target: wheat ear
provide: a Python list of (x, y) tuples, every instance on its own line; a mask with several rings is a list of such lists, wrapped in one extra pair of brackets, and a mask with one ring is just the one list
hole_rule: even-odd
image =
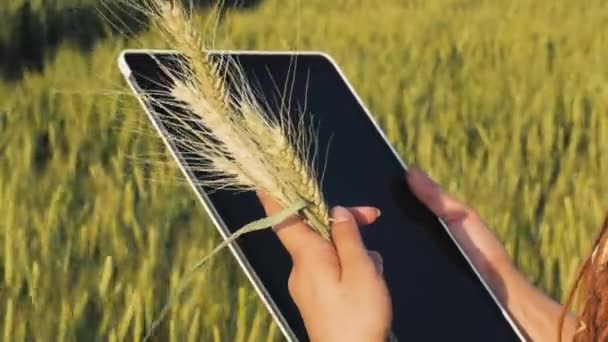
[[(226, 57), (211, 58), (203, 48), (201, 38), (193, 29), (184, 9), (176, 2), (168, 2), (160, 0), (150, 0), (149, 5), (152, 21), (169, 43), (185, 57), (186, 63), (180, 64), (179, 71), (168, 70), (174, 79), (171, 95), (193, 113), (222, 145), (218, 147), (206, 134), (190, 131), (192, 143), (201, 156), (201, 168), (225, 177), (216, 181), (219, 185), (266, 192), (286, 208), (299, 200), (304, 200), (309, 204), (302, 212), (302, 216), (309, 225), (326, 239), (330, 239), (328, 210), (323, 197), (307, 151), (311, 141), (306, 141), (306, 129), (296, 131), (285, 115), (278, 115), (279, 119), (273, 119), (267, 114), (237, 63)], [(228, 87), (228, 79), (233, 83), (233, 87)]]

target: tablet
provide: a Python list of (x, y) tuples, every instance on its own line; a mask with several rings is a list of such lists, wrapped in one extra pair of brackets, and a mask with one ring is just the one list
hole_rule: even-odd
[[(517, 341), (522, 339), (514, 324), (448, 232), (444, 224), (411, 194), (405, 182), (406, 168), (334, 61), (322, 53), (274, 53), (219, 51), (212, 55), (228, 55), (239, 64), (250, 83), (263, 97), (271, 108), (290, 108), (289, 116), (304, 115), (308, 123), (314, 125), (318, 138), (318, 172), (323, 175), (323, 191), (329, 206), (373, 205), (381, 209), (382, 215), (373, 226), (361, 231), (368, 249), (380, 251), (384, 260), (384, 275), (392, 297), (394, 334), (400, 341)], [(246, 235), (231, 245), (231, 250), (288, 340), (308, 340), (302, 320), (288, 292), (287, 281), (291, 266), (291, 259), (271, 229)], [(264, 212), (254, 193), (225, 190), (209, 191), (200, 183), (207, 175), (195, 172), (188, 162), (187, 152), (172, 142), (171, 128), (162, 124), (162, 110), (142, 101), (144, 108), (224, 238), (242, 226), (264, 216)], [(178, 55), (167, 51), (125, 51), (119, 59), (120, 68), (133, 91), (153, 96), (170, 82), (159, 64), (170, 64)]]

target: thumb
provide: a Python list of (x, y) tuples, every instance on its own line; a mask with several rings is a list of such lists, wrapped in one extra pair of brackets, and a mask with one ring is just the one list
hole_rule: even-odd
[(368, 264), (373, 267), (372, 263), (365, 246), (358, 227), (354, 218), (351, 212), (345, 208), (339, 206), (332, 209), (332, 218), (333, 222), (331, 230), (333, 240), (343, 273), (344, 274)]
[(411, 190), (417, 198), (431, 210), (437, 216), (447, 221), (450, 221), (454, 215), (459, 215), (467, 210), (466, 206), (445, 192), (443, 190), (439, 185), (432, 180), (423, 172), (415, 168), (411, 168), (407, 174), (407, 181)]

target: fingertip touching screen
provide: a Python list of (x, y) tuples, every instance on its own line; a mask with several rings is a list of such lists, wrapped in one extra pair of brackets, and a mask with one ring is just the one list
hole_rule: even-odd
[[(272, 113), (286, 108), (295, 121), (303, 114), (308, 125), (313, 125), (318, 138), (316, 165), (319, 174), (323, 174), (323, 192), (330, 206), (372, 205), (381, 209), (382, 215), (376, 223), (361, 230), (367, 247), (383, 254), (384, 274), (391, 294), (394, 315), (393, 330), (398, 339), (404, 341), (519, 341), (518, 337), (500, 309), (436, 217), (411, 194), (405, 182), (405, 169), (333, 63), (322, 55), (262, 54), (234, 54), (230, 56), (237, 61), (249, 81), (266, 101)], [(302, 341), (308, 340), (302, 320), (288, 293), (287, 281), (292, 261), (273, 232), (267, 230), (244, 235), (237, 243), (251, 267), (295, 336)], [(254, 193), (220, 190), (206, 193), (217, 214), (231, 232), (265, 215)], [(158, 63), (171, 63), (175, 54), (126, 53), (125, 60), (131, 72), (131, 80), (140, 91), (153, 95), (169, 81)], [(175, 154), (183, 157), (182, 161), (188, 169), (188, 151), (180, 150), (179, 146), (171, 146)], [(171, 128), (163, 127), (162, 120), (153, 119), (165, 134), (171, 134)], [(202, 179), (207, 175), (192, 171), (191, 176)]]

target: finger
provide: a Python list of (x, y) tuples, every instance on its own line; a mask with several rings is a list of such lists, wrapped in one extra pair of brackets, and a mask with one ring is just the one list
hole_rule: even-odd
[(359, 206), (355, 207), (351, 207), (347, 208), (351, 213), (354, 217), (355, 221), (360, 225), (368, 225), (372, 224), (380, 217), (381, 213), (379, 209), (374, 207), (366, 206)]
[(333, 223), (331, 229), (333, 241), (335, 246), (343, 273), (347, 273), (365, 264), (369, 264), (370, 260), (358, 227), (354, 218), (350, 211), (343, 207), (337, 206), (332, 211), (332, 215)]
[[(329, 244), (319, 234), (315, 232), (303, 222), (298, 217), (294, 215), (272, 228), (290, 255), (294, 264), (301, 258), (302, 254), (308, 251), (313, 251), (317, 250), (319, 245)], [(258, 196), (268, 216), (271, 216), (281, 211), (282, 207), (268, 195), (259, 193)]]
[(380, 253), (376, 251), (368, 251), (368, 254), (370, 258), (374, 264), (379, 275), (383, 275), (383, 259)]
[(418, 199), (424, 204), (436, 215), (444, 220), (449, 221), (453, 219), (455, 215), (461, 215), (463, 211), (467, 210), (466, 206), (443, 191), (439, 185), (432, 180), (424, 173), (418, 169), (412, 167), (407, 174), (407, 180), (411, 190)]
[(483, 271), (488, 265), (493, 263), (492, 260), (509, 260), (502, 245), (475, 211), (464, 204), (445, 193), (439, 186), (419, 170), (413, 169), (409, 171), (407, 176), (409, 185), (416, 196), (432, 211), (439, 217), (443, 219), (452, 235), (477, 267)]

